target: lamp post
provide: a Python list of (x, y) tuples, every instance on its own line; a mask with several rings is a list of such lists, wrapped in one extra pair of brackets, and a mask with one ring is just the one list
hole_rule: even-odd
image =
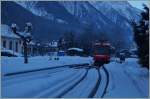
[(26, 24), (24, 33), (21, 33), (17, 32), (17, 25), (16, 24), (12, 24), (11, 27), (12, 30), (14, 34), (15, 34), (20, 37), (23, 41), (24, 55), (24, 62), (25, 64), (28, 63), (28, 54), (27, 56), (28, 52), (27, 46), (28, 44), (32, 39), (32, 35), (31, 37), (30, 31), (32, 30), (32, 24), (30, 22), (26, 23)]

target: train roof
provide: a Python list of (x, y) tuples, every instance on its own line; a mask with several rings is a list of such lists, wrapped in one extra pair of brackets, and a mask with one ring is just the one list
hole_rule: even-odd
[(99, 43), (95, 43), (94, 46), (111, 46), (111, 44), (107, 42), (97, 42)]

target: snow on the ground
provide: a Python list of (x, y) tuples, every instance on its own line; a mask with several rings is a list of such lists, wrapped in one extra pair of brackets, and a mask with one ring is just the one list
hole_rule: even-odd
[(99, 86), (97, 91), (95, 95), (94, 94), (94, 98), (97, 98), (102, 96), (103, 94), (103, 90), (105, 89), (107, 82), (106, 84), (107, 79), (107, 75), (105, 73), (103, 69), (100, 69), (100, 75), (103, 75), (101, 77), (100, 86)]
[[(22, 78), (22, 82), (14, 83), (10, 84), (12, 85), (2, 86), (2, 97), (18, 98), (22, 98), (33, 97), (40, 94), (40, 93), (45, 92), (45, 90), (52, 88), (65, 81), (69, 78), (75, 76), (80, 74), (78, 73), (82, 73), (84, 71), (77, 72), (77, 70), (69, 69), (62, 72), (56, 74), (58, 75), (54, 74), (50, 74), (46, 73), (43, 77), (40, 77), (35, 79), (27, 80), (23, 80)], [(13, 79), (16, 80), (17, 80), (17, 78)], [(1, 82), (4, 83), (6, 82)]]
[[(86, 77), (79, 83), (76, 86), (72, 88), (72, 87), (72, 85), (80, 79), (84, 74), (86, 70), (85, 68), (77, 68), (79, 69), (71, 68), (63, 68), (59, 69), (43, 71), (42, 71), (18, 75), (11, 77), (2, 77), (2, 96), (5, 97), (44, 97), (56, 97), (71, 88), (72, 89), (63, 96), (64, 98), (68, 97), (72, 98), (73, 97), (87, 97), (92, 90), (95, 85), (98, 78), (98, 74), (96, 70), (91, 68), (88, 71), (88, 73)], [(109, 84), (105, 95), (103, 96), (106, 98), (147, 98), (149, 95), (149, 71), (145, 68), (141, 67), (137, 62), (137, 58), (127, 58), (125, 62), (121, 64), (118, 59), (114, 59), (111, 63), (105, 65), (105, 66), (109, 73)], [(70, 56), (60, 57), (60, 60), (49, 60), (49, 57), (45, 56), (41, 56), (37, 57), (33, 57), (29, 58), (29, 64), (24, 64), (23, 62), (23, 58), (19, 57), (12, 58), (2, 57), (2, 73), (8, 73), (21, 71), (28, 70), (57, 66), (73, 64), (87, 63), (91, 63), (92, 59), (91, 57), (81, 57), (77, 56), (73, 57)], [(101, 76), (101, 82), (97, 92), (96, 93), (95, 98), (100, 97), (102, 93), (101, 93), (104, 88), (106, 81), (106, 76), (104, 72), (103, 73), (101, 68), (100, 70)]]
[(25, 71), (38, 69), (51, 67), (58, 66), (66, 65), (77, 64), (86, 63), (90, 63), (92, 58), (91, 57), (87, 57), (71, 56), (63, 56), (59, 57), (59, 60), (49, 60), (49, 56), (38, 56), (36, 57), (31, 57), (29, 58), (29, 62), (28, 64), (24, 64), (24, 58), (22, 57), (1, 57), (2, 75), (4, 74), (16, 72)]
[(137, 59), (133, 58), (128, 58), (125, 63), (119, 64), (121, 63), (113, 62), (104, 66), (108, 69), (110, 77), (110, 80), (107, 92), (105, 96), (105, 97), (118, 98), (133, 98), (131, 97), (138, 98), (147, 98), (149, 95), (149, 71), (145, 68), (140, 67), (139, 63), (138, 65), (137, 63)]
[(57, 84), (58, 85), (52, 86), (48, 89), (43, 91), (42, 92), (37, 94), (35, 97), (37, 98), (42, 97), (40, 98), (45, 97), (57, 97), (61, 94), (65, 92), (71, 88), (73, 86), (71, 85), (75, 85), (73, 84), (80, 79), (81, 77), (82, 79), (83, 74), (84, 76), (85, 70), (84, 69), (80, 69), (77, 75), (70, 76), (69, 79), (67, 79), (63, 81), (62, 82)]
[(88, 97), (90, 93), (91, 93), (97, 82), (98, 78), (98, 73), (96, 69), (92, 69), (90, 70), (89, 70), (87, 75), (85, 79), (70, 91), (62, 97), (65, 98), (74, 98), (78, 97), (79, 98), (83, 98)]
[(20, 82), (25, 81), (41, 78), (46, 76), (44, 75), (54, 75), (62, 73), (66, 70), (70, 69), (68, 68), (55, 68), (57, 69), (44, 70), (43, 72), (43, 70), (36, 72), (25, 73), (17, 75), (9, 76), (2, 77), (2, 86), (6, 86), (11, 85), (17, 83), (22, 83)]

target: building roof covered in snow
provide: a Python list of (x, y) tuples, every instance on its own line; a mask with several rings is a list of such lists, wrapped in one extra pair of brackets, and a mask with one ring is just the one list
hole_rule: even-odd
[(16, 38), (20, 38), (12, 32), (11, 28), (7, 25), (1, 24), (1, 36), (3, 37)]
[(37, 44), (33, 41), (31, 41), (30, 40), (29, 45), (35, 45)]
[(58, 47), (58, 42), (57, 41), (53, 41), (49, 43), (49, 46), (52, 47)]
[(83, 52), (83, 49), (77, 48), (70, 48), (67, 50), (74, 50), (78, 51)]

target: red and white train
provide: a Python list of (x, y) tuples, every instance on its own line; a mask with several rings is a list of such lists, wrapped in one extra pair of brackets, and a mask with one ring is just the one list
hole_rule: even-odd
[(113, 48), (112, 45), (107, 41), (100, 41), (95, 43), (94, 44), (94, 56), (93, 61), (94, 59), (94, 65), (97, 66), (101, 66), (110, 62), (111, 55), (114, 50), (114, 46)]

